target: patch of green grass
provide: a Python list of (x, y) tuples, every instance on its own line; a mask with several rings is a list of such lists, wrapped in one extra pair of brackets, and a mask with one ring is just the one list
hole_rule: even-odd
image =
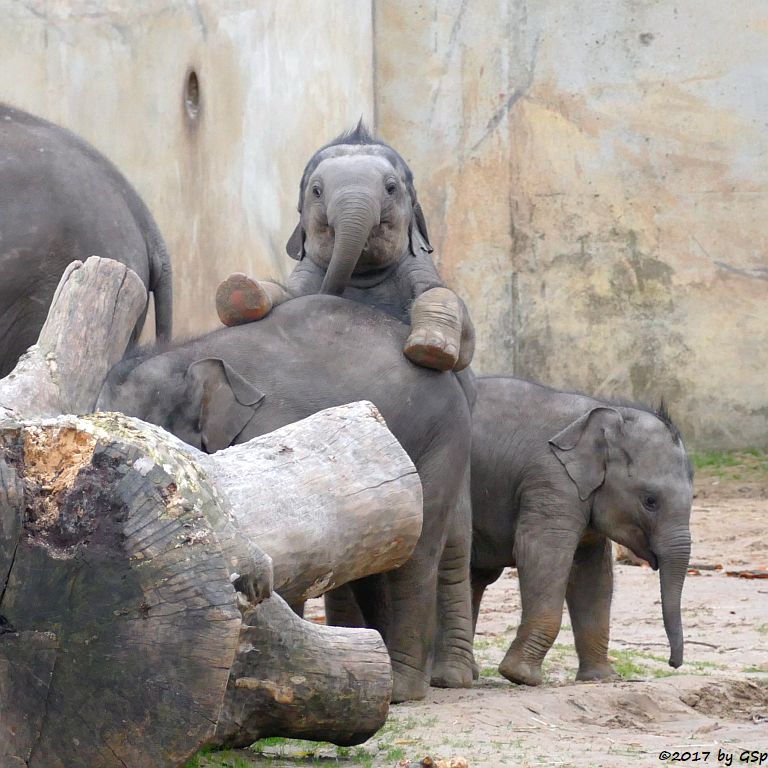
[(666, 657), (644, 651), (622, 650), (611, 650), (610, 655), (614, 660), (614, 667), (620, 676), (625, 679), (629, 678), (648, 677), (660, 678), (683, 674), (707, 674), (714, 670), (725, 670), (728, 666), (709, 661), (686, 661), (685, 667), (677, 671), (670, 668)]
[(691, 454), (691, 460), (694, 467), (703, 477), (713, 477), (721, 479), (727, 479), (758, 482), (768, 480), (768, 451), (752, 448), (733, 451), (695, 452)]
[(762, 673), (768, 671), (765, 666), (757, 665), (752, 665), (743, 668), (741, 672), (748, 673)]
[(228, 750), (220, 751), (210, 748), (204, 748), (193, 757), (185, 766), (185, 768), (253, 768), (253, 764), (236, 755), (234, 755)]
[(639, 663), (638, 658), (639, 654), (631, 651), (622, 651), (614, 650), (609, 654), (614, 660), (613, 665), (616, 671), (622, 678), (627, 679), (640, 678), (648, 676), (649, 670), (647, 666)]
[(406, 751), (401, 747), (392, 747), (386, 752), (385, 759), (391, 762), (398, 762), (406, 756)]
[(756, 627), (756, 631), (761, 634), (768, 634), (768, 624), (761, 624)]
[(368, 752), (365, 747), (361, 746), (355, 748), (355, 759), (362, 768), (372, 768), (373, 765), (374, 755)]
[(475, 650), (485, 650), (493, 648), (507, 648), (511, 641), (503, 635), (494, 635), (492, 636), (480, 636), (476, 637), (473, 644)]

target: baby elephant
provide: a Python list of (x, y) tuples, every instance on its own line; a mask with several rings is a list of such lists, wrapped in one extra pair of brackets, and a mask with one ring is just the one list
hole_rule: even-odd
[(680, 600), (690, 554), (689, 523), (692, 499), (692, 470), (680, 435), (662, 405), (658, 413), (636, 407), (602, 402), (584, 395), (560, 392), (514, 378), (486, 377), (477, 379), (477, 400), (473, 414), (471, 479), (473, 516), (473, 539), (471, 561), (473, 615), (475, 626), (483, 591), (509, 566), (517, 566), (522, 607), (521, 622), (514, 640), (499, 667), (500, 674), (513, 682), (537, 686), (541, 681), (541, 663), (560, 630), (564, 600), (568, 605), (579, 661), (578, 680), (598, 680), (616, 676), (607, 656), (612, 588), (611, 539), (625, 546), (659, 570), (664, 624), (671, 650), (669, 665), (679, 667), (683, 660), (683, 641)]
[(287, 244), (287, 253), (299, 262), (284, 285), (269, 281), (258, 281), (236, 272), (219, 286), (215, 303), (222, 323), (230, 326), (262, 319), (274, 306), (294, 297), (319, 293), (338, 295), (373, 306), (411, 326), (404, 348), (405, 355), (415, 363), (438, 370), (462, 370), (470, 364), (474, 348), (474, 329), (465, 305), (453, 291), (445, 287), (433, 263), (426, 222), (416, 194), (412, 173), (402, 157), (386, 144), (372, 137), (361, 122), (353, 131), (343, 134), (317, 151), (309, 161), (301, 179), (298, 209), (301, 218)]

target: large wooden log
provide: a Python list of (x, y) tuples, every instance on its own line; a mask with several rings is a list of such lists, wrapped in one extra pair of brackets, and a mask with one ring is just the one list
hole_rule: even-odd
[(4, 532), (1, 555), (0, 610), (4, 630), (0, 636), (0, 763), (38, 768), (178, 766), (213, 735), (242, 625), (231, 577), (234, 572), (250, 573), (253, 599), (268, 595), (272, 569), (266, 556), (256, 560), (237, 534), (216, 493), (182, 446), (160, 429), (114, 416), (62, 417), (54, 421), (5, 427), (0, 434), (0, 528)]
[(142, 282), (121, 264), (93, 257), (84, 264), (73, 263), (62, 278), (40, 338), (0, 386), (0, 766), (34, 768), (181, 766), (203, 743), (239, 743), (264, 735), (298, 735), (354, 744), (369, 737), (385, 720), (391, 686), (389, 658), (376, 632), (317, 628), (297, 618), (276, 595), (261, 606), (272, 590), (272, 565), (258, 541), (276, 553), (281, 591), (297, 602), (345, 581), (397, 566), (408, 558), (421, 528), (421, 487), (415, 470), (371, 403), (358, 403), (331, 411), (209, 458), (151, 425), (110, 414), (23, 423), (19, 420), (90, 411), (108, 368), (122, 356), (146, 298)]
[[(272, 557), (274, 569), (274, 590), (293, 605), (320, 595), (334, 587), (371, 574), (389, 571), (406, 562), (419, 538), (422, 521), (422, 493), (417, 471), (373, 404), (360, 402), (323, 411), (295, 424), (291, 424), (249, 443), (232, 447), (211, 457), (209, 472), (230, 501), (239, 530), (249, 540)], [(269, 474), (258, 493), (254, 492), (253, 476), (258, 473)]]
[(300, 619), (277, 594), (245, 612), (237, 655), (231, 671), (224, 704), (217, 728), (216, 741), (228, 746), (246, 746), (263, 737), (274, 736), (329, 741), (341, 745), (359, 744), (371, 737), (385, 722), (392, 688), (391, 666), (383, 641), (376, 631), (320, 626)]
[(107, 372), (123, 355), (137, 321), (146, 304), (146, 291), (139, 277), (125, 265), (115, 261), (92, 256), (84, 264), (76, 260), (68, 266), (60, 281), (37, 343), (22, 357), (13, 372), (0, 381), (0, 421), (6, 418), (35, 418), (70, 413), (86, 413), (92, 410)]
[[(304, 664), (313, 683), (295, 693), (294, 704), (280, 715), (264, 697), (246, 696), (241, 678), (256, 679), (257, 673), (228, 672), (242, 653), (241, 623), (234, 587), (244, 590), (253, 606), (271, 594), (272, 562), (239, 527), (256, 504), (273, 513), (271, 538), (304, 542), (304, 519), (323, 519), (327, 535), (346, 543), (343, 528), (354, 524), (335, 515), (339, 499), (382, 484), (401, 507), (393, 514), (400, 526), (379, 529), (400, 542), (402, 551), (362, 536), (363, 549), (353, 555), (348, 544), (323, 555), (322, 580), (337, 583), (336, 568), (355, 578), (370, 570), (370, 562), (406, 559), (420, 527), (421, 486), (410, 462), (369, 403), (357, 403), (324, 412), (246, 444), (208, 457), (154, 426), (112, 413), (20, 423), (6, 422), (0, 432), (0, 762), (35, 767), (177, 766), (202, 744), (221, 738), (214, 732), (227, 691), (236, 692), (224, 731), (230, 741), (249, 733), (286, 732), (285, 716), (297, 717), (295, 731), (348, 742), (369, 736), (382, 724), (391, 685), (388, 655), (378, 637), (361, 629), (344, 637), (325, 634), (287, 613), (283, 602), (258, 614), (252, 640), (261, 642), (258, 677), (282, 689)], [(281, 514), (281, 488), (289, 481), (311, 493), (319, 465), (301, 454), (304, 444), (341, 469), (335, 492), (306, 503), (304, 515)], [(249, 480), (250, 495), (232, 479), (240, 472)], [(355, 462), (354, 445), (377, 462)], [(308, 648), (297, 667), (292, 646)], [(339, 664), (329, 664), (324, 654), (338, 651)], [(317, 582), (296, 571), (297, 584)], [(301, 569), (306, 560), (296, 558), (292, 565)]]

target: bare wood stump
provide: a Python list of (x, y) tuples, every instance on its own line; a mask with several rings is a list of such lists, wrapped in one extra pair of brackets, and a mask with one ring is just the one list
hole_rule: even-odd
[(20, 360), (13, 372), (0, 381), (0, 421), (5, 418), (33, 418), (58, 415), (62, 413), (85, 413), (92, 410), (107, 372), (124, 354), (137, 320), (146, 305), (146, 291), (139, 277), (125, 265), (115, 261), (92, 256), (84, 263), (77, 261), (70, 263), (62, 276), (37, 343)]
[(54, 421), (7, 427), (0, 432), (0, 521), (3, 530), (0, 593), (0, 693), (0, 765), (23, 765), (32, 768), (76, 768), (178, 766), (213, 736), (242, 624), (231, 579), (234, 569), (261, 577), (262, 597), (268, 595), (271, 572), (269, 561), (250, 562), (251, 551), (237, 535), (216, 490), (190, 459), (185, 447), (161, 430), (138, 421), (104, 415), (80, 419), (66, 416)]
[(319, 626), (300, 619), (277, 594), (245, 612), (238, 650), (231, 672), (224, 704), (216, 733), (217, 741), (228, 746), (246, 746), (263, 737), (274, 736), (329, 741), (341, 745), (359, 744), (371, 737), (386, 721), (392, 687), (391, 668), (385, 646), (379, 634), (372, 630)]
[[(91, 411), (108, 369), (122, 356), (147, 296), (139, 278), (122, 264), (95, 257), (70, 265), (62, 278), (38, 342), (0, 384), (0, 766), (12, 768), (161, 768), (182, 765), (203, 743), (237, 743), (267, 735), (300, 735), (351, 744), (368, 738), (385, 720), (391, 688), (389, 656), (376, 632), (318, 628), (297, 618), (277, 596), (258, 606), (272, 591), (272, 563), (257, 544), (264, 543), (277, 557), (280, 589), (292, 600), (302, 600), (348, 580), (395, 567), (408, 559), (421, 531), (421, 487), (415, 469), (370, 402), (333, 409), (209, 458), (149, 424), (109, 414), (26, 423), (18, 420)], [(243, 626), (235, 586), (250, 598)]]
[[(292, 604), (320, 595), (334, 587), (361, 577), (394, 569), (408, 559), (420, 536), (422, 521), (422, 487), (415, 468), (373, 404), (364, 401), (328, 409), (239, 446), (234, 446), (212, 456), (209, 472), (232, 503), (237, 525), (244, 536), (273, 558), (274, 590)], [(254, 492), (253, 476), (258, 473), (268, 474), (269, 481), (262, 484), (258, 493)]]
[[(345, 467), (355, 445), (379, 458), (357, 466), (349, 494), (382, 484), (403, 507), (394, 515), (399, 524), (380, 528), (406, 548), (398, 552), (388, 543), (364, 537), (365, 548), (351, 555), (351, 543), (335, 549), (323, 564), (329, 583), (336, 581), (335, 568), (351, 573), (363, 572), (375, 558), (406, 559), (420, 527), (421, 487), (412, 466), (370, 404), (358, 403), (327, 411), (209, 458), (155, 426), (112, 413), (21, 423), (4, 422), (0, 435), (0, 764), (50, 768), (178, 766), (203, 744), (213, 742), (228, 682), (242, 695), (237, 679), (256, 675), (232, 673), (242, 624), (234, 587), (244, 590), (254, 606), (272, 593), (272, 561), (239, 527), (256, 500), (279, 516), (281, 483), (290, 481), (312, 495), (317, 464), (303, 458), (282, 472), (280, 458), (292, 452), (291, 444), (316, 446)], [(240, 732), (286, 733), (282, 716), (296, 718), (296, 731), (346, 743), (368, 736), (382, 724), (391, 687), (389, 657), (377, 634), (361, 630), (327, 634), (292, 615), (281, 601), (258, 614), (273, 627), (254, 622), (263, 679), (285, 687), (304, 665), (313, 682), (295, 693), (293, 706), (280, 715), (254, 698), (238, 698)], [(341, 508), (332, 494), (303, 505), (326, 524), (329, 537), (346, 541), (341, 529), (354, 523), (333, 515)], [(301, 541), (306, 514), (274, 520), (272, 538)], [(223, 480), (242, 472), (249, 480), (250, 494), (237, 496)], [(309, 559), (303, 554), (291, 561), (299, 584), (309, 583), (301, 570)], [(333, 429), (345, 438), (324, 443)], [(347, 495), (342, 484), (336, 490), (341, 499)], [(330, 653), (338, 653), (339, 663), (330, 663)], [(237, 738), (229, 725), (226, 738)]]

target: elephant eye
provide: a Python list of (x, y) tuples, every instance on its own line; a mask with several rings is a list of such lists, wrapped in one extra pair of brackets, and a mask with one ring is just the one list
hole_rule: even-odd
[(642, 505), (649, 511), (655, 511), (658, 507), (658, 500), (656, 496), (652, 494), (646, 493), (641, 498)]
[(397, 188), (397, 182), (393, 179), (388, 179), (385, 183), (385, 189), (388, 195), (392, 195), (396, 192)]
[(313, 195), (317, 198), (320, 198), (322, 194), (322, 188), (320, 184), (315, 182), (312, 186), (312, 191)]

